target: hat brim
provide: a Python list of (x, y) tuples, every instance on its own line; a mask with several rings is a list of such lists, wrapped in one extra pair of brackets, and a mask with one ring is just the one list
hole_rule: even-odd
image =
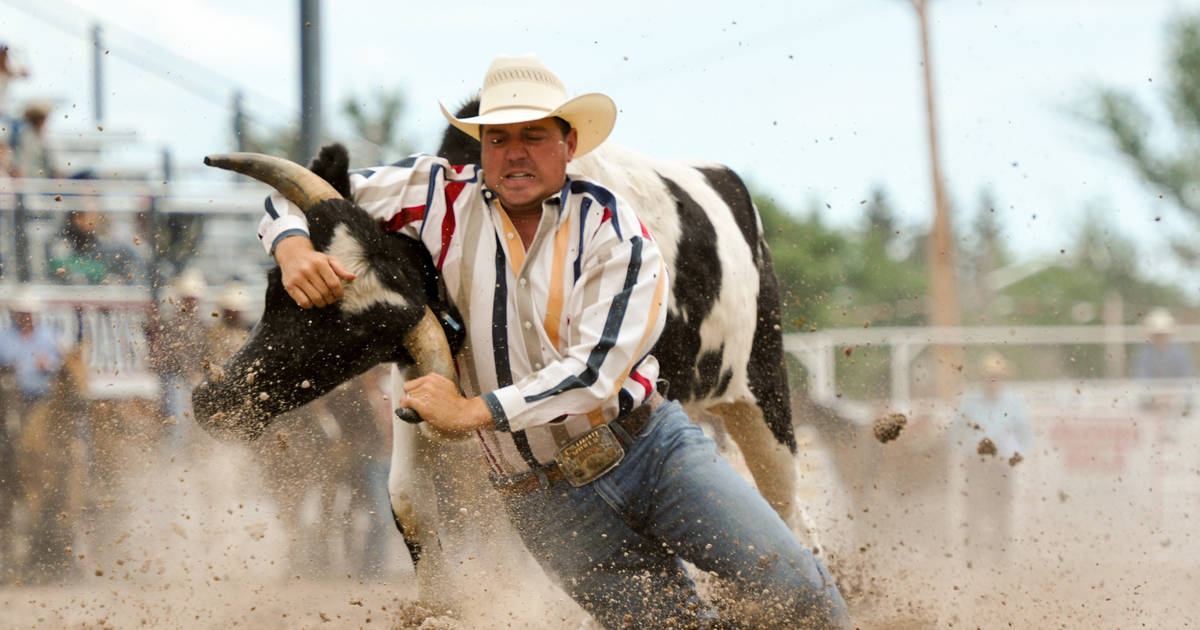
[(473, 117), (458, 119), (439, 101), (442, 113), (451, 125), (475, 139), (480, 141), (480, 126), (520, 123), (554, 117), (561, 117), (577, 130), (578, 142), (574, 156), (579, 157), (596, 148), (609, 136), (615, 124), (616, 108), (610, 97), (599, 93), (591, 93), (578, 96), (549, 111), (543, 109), (514, 107), (499, 109)]

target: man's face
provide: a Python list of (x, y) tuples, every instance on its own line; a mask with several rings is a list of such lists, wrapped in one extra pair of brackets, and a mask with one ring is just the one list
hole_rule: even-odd
[(497, 194), (505, 210), (511, 214), (540, 212), (542, 201), (559, 191), (565, 180), (566, 165), (573, 157), (577, 142), (577, 131), (573, 128), (564, 136), (557, 122), (549, 117), (538, 121), (484, 126), (481, 135), (481, 164), (485, 173), (485, 184)]
[(14, 312), (13, 315), (14, 323), (20, 333), (27, 336), (33, 333), (34, 327), (32, 314), (25, 312)]

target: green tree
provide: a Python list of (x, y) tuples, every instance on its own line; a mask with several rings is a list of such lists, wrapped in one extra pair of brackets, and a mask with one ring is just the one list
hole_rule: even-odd
[(378, 164), (414, 153), (414, 149), (400, 133), (402, 119), (407, 107), (407, 101), (402, 91), (398, 89), (389, 90), (377, 89), (370, 98), (363, 99), (353, 96), (348, 97), (343, 103), (342, 110), (358, 135), (374, 146), (366, 150), (375, 155), (364, 155), (355, 161), (361, 163)]
[[(813, 202), (802, 216), (791, 215), (768, 198), (756, 197), (783, 296), (784, 327), (787, 332), (803, 332), (832, 327), (857, 327), (883, 325), (912, 325), (926, 321), (925, 299), (927, 276), (924, 271), (923, 252), (907, 249), (896, 228), (895, 216), (883, 190), (876, 190), (866, 211), (867, 224), (859, 230), (837, 230), (825, 224), (822, 217), (829, 207)], [(889, 386), (886, 348), (857, 348), (837, 355), (840, 390), (852, 396), (883, 396)], [(793, 365), (793, 376), (798, 378), (799, 370)]]
[[(1108, 132), (1119, 151), (1127, 157), (1134, 168), (1143, 179), (1174, 201), (1184, 214), (1200, 229), (1200, 16), (1192, 15), (1173, 19), (1167, 29), (1168, 43), (1168, 86), (1166, 102), (1174, 120), (1172, 135), (1177, 141), (1171, 149), (1153, 148), (1147, 141), (1151, 131), (1151, 117), (1144, 106), (1126, 91), (1113, 88), (1100, 88), (1095, 95), (1096, 120)], [(1172, 248), (1182, 261), (1191, 264), (1200, 259), (1200, 248), (1194, 239), (1184, 235), (1176, 235), (1170, 240)]]

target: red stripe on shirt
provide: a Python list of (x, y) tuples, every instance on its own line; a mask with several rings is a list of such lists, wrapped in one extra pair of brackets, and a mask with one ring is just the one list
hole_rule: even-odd
[(424, 218), (425, 210), (425, 205), (403, 208), (399, 213), (395, 215), (386, 223), (385, 228), (390, 231), (398, 231), (404, 226), (414, 221), (420, 220)]
[(454, 202), (465, 187), (466, 182), (448, 182), (445, 187), (444, 192), (446, 211), (442, 224), (442, 235), (441, 247), (437, 263), (437, 270), (441, 270), (450, 245), (456, 223), (454, 211)]
[(652, 385), (648, 379), (637, 371), (634, 371), (630, 376), (631, 379), (642, 385), (645, 390), (644, 399), (647, 399), (652, 395), (653, 391)]

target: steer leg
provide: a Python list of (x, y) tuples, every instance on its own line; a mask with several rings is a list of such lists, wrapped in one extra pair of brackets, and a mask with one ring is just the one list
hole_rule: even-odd
[(787, 446), (776, 440), (766, 423), (761, 408), (749, 401), (721, 402), (706, 409), (722, 419), (725, 429), (741, 451), (747, 467), (759, 491), (778, 513), (793, 532), (801, 536), (801, 540), (816, 550), (819, 546), (817, 533), (811, 520), (800, 503), (798, 495), (798, 476), (795, 456)]
[(418, 427), (395, 418), (393, 422), (393, 445), (388, 480), (388, 489), (394, 520), (409, 550), (417, 580), (417, 597), (420, 602), (440, 610), (446, 608), (450, 602), (446, 562), (437, 534), (437, 498), (428, 471), (433, 446), (430, 439), (421, 432)]

